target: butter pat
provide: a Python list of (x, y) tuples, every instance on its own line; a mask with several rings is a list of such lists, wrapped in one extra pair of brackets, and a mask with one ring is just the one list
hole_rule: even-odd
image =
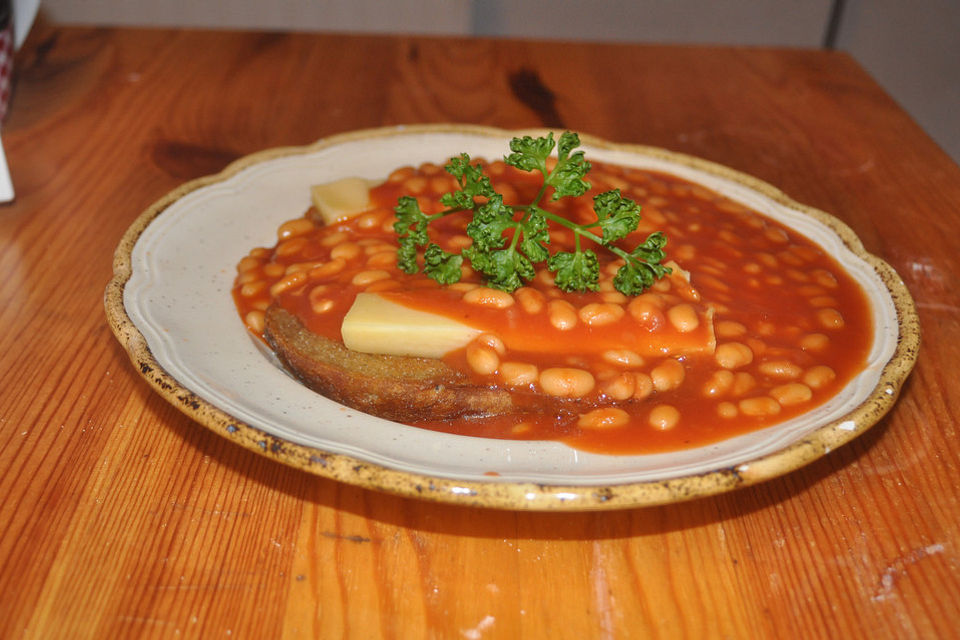
[(344, 317), (341, 329), (344, 346), (354, 351), (384, 355), (413, 356), (438, 359), (449, 352), (464, 347), (482, 331), (444, 316), (409, 308), (386, 299), (375, 293), (359, 293), (353, 305)]
[(372, 207), (369, 194), (370, 189), (380, 182), (357, 177), (350, 177), (322, 184), (311, 186), (311, 195), (313, 204), (327, 225), (358, 214), (368, 210)]

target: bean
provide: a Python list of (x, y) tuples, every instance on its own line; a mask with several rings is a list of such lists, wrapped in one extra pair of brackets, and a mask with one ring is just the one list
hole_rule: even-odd
[(598, 282), (598, 291), (603, 294), (617, 293), (617, 291), (612, 278), (601, 276)]
[(833, 289), (838, 286), (838, 282), (835, 276), (829, 271), (822, 269), (817, 269), (810, 273), (816, 283), (829, 289)]
[(718, 337), (725, 338), (730, 338), (739, 337), (746, 334), (747, 330), (746, 326), (739, 322), (733, 321), (720, 321), (715, 324), (715, 329)]
[(238, 273), (245, 273), (257, 268), (262, 264), (261, 260), (251, 256), (246, 256), (240, 260), (237, 266)]
[(543, 370), (540, 374), (539, 379), (540, 385), (544, 392), (557, 397), (574, 398), (583, 397), (592, 391), (595, 385), (595, 381), (591, 373), (583, 369), (566, 367), (556, 367)]
[(461, 250), (472, 245), (473, 241), (469, 236), (460, 234), (449, 237), (448, 246), (451, 250)]
[(757, 258), (761, 263), (770, 268), (776, 268), (779, 264), (777, 258), (771, 254), (765, 252), (757, 254)]
[(555, 277), (552, 272), (547, 269), (540, 269), (537, 273), (535, 277), (535, 281), (545, 287), (549, 287), (554, 285), (555, 281)]
[(558, 300), (551, 300), (548, 304), (548, 317), (552, 326), (559, 330), (563, 331), (573, 329), (576, 325), (578, 321), (578, 314), (572, 304), (565, 300), (556, 299)]
[(736, 405), (731, 402), (725, 401), (717, 404), (717, 412), (720, 417), (728, 419), (736, 417), (738, 415), (739, 411)]
[(738, 342), (728, 342), (717, 346), (715, 353), (715, 361), (722, 367), (728, 369), (735, 369), (749, 364), (753, 359), (753, 351), (745, 344)]
[(667, 316), (670, 322), (677, 331), (681, 333), (687, 333), (693, 331), (699, 327), (699, 319), (696, 312), (692, 306), (688, 304), (679, 304), (670, 308), (667, 312)]
[(603, 269), (603, 272), (610, 276), (615, 276), (619, 270), (626, 263), (621, 259), (610, 261)]
[(466, 350), (466, 359), (469, 366), (477, 373), (481, 375), (489, 375), (496, 372), (500, 364), (500, 359), (496, 352), (492, 349), (483, 345), (475, 343), (471, 343)]
[(671, 405), (663, 404), (655, 407), (651, 410), (648, 417), (648, 421), (651, 427), (660, 430), (667, 430), (671, 429), (677, 425), (681, 416), (679, 410)]
[(624, 372), (604, 382), (601, 386), (603, 393), (615, 400), (622, 401), (633, 397), (636, 390), (636, 377), (630, 372)]
[(537, 366), (529, 363), (509, 361), (503, 362), (500, 366), (500, 374), (503, 382), (510, 386), (517, 387), (525, 387), (537, 382), (539, 373)]
[(787, 360), (766, 360), (758, 364), (757, 368), (761, 373), (771, 378), (786, 380), (792, 380), (798, 378), (803, 372), (800, 366)]
[(683, 262), (692, 261), (696, 255), (696, 246), (689, 244), (684, 244), (675, 248), (673, 254), (676, 259)]
[(502, 195), (504, 204), (514, 204), (518, 202), (519, 198), (517, 191), (510, 183), (501, 183), (497, 188), (498, 192)]
[(662, 326), (666, 320), (664, 315), (661, 310), (648, 299), (642, 299), (638, 297), (631, 301), (628, 305), (627, 310), (635, 320), (650, 330), (655, 330)]
[(720, 397), (729, 392), (733, 385), (734, 381), (734, 373), (728, 370), (723, 369), (714, 372), (704, 385), (702, 391), (705, 396), (712, 398)]
[(789, 406), (799, 404), (808, 401), (812, 398), (812, 390), (806, 385), (794, 382), (775, 387), (770, 391), (770, 395), (782, 406)]
[(396, 183), (404, 182), (408, 178), (413, 175), (415, 170), (411, 167), (407, 166), (396, 169), (390, 173), (387, 179), (389, 182)]
[[(699, 291), (687, 280), (680, 278), (674, 278), (673, 280), (675, 292), (683, 299), (693, 302), (699, 302), (701, 298)], [(696, 319), (696, 315), (694, 312), (694, 316)]]
[(633, 372), (635, 380), (635, 386), (634, 399), (641, 400), (649, 396), (653, 391), (653, 383), (651, 378), (648, 374), (640, 372)]
[(373, 255), (386, 252), (396, 254), (398, 247), (389, 243), (379, 241), (375, 241), (370, 243), (364, 243), (361, 241), (357, 244), (363, 244), (365, 255)]
[(506, 348), (502, 339), (494, 333), (485, 333), (478, 336), (474, 339), (476, 343), (489, 347), (502, 356), (506, 352)]
[(447, 285), (450, 290), (466, 292), (480, 287), (480, 285), (476, 283), (468, 282), (463, 282), (461, 281)]
[(735, 372), (733, 384), (731, 392), (734, 396), (739, 397), (745, 394), (751, 390), (756, 386), (756, 382), (754, 378), (750, 373), (744, 372)]
[(242, 273), (238, 275), (235, 281), (235, 285), (242, 285), (250, 283), (260, 279), (262, 275), (258, 270), (251, 270)]
[(359, 215), (356, 219), (356, 224), (359, 229), (368, 230), (378, 227), (382, 224), (384, 217), (384, 212), (380, 211), (372, 211), (370, 212)]
[[(788, 250), (784, 250), (777, 253), (778, 259), (787, 264), (795, 267), (803, 265), (803, 261), (795, 254)], [(802, 274), (801, 282), (808, 280), (808, 276), (806, 274)], [(787, 272), (789, 277), (792, 270), (788, 270)]]
[(668, 391), (676, 388), (681, 385), (685, 377), (685, 370), (683, 366), (679, 361), (672, 359), (667, 359), (652, 370), (650, 374), (654, 389), (659, 392)]
[(314, 223), (308, 218), (299, 218), (282, 223), (278, 229), (278, 239), (282, 241), (287, 239), (306, 234), (313, 230), (315, 227)]
[(825, 328), (834, 330), (843, 328), (845, 323), (842, 315), (838, 310), (831, 308), (825, 308), (817, 311), (816, 317), (820, 324)]
[(345, 260), (349, 260), (355, 258), (361, 254), (362, 250), (358, 244), (351, 242), (346, 242), (336, 246), (331, 250), (330, 255), (331, 258), (341, 258)]
[(804, 336), (799, 342), (801, 349), (808, 351), (822, 351), (829, 346), (830, 338), (826, 335), (822, 333), (812, 333)]
[(695, 198), (706, 201), (713, 201), (718, 196), (712, 191), (699, 185), (691, 185), (690, 192)]
[(810, 306), (819, 307), (835, 307), (838, 303), (837, 299), (831, 296), (818, 296), (809, 299)]
[(814, 389), (819, 389), (830, 383), (836, 378), (836, 374), (833, 369), (825, 365), (818, 365), (810, 368), (805, 372), (802, 379), (805, 384)]
[(376, 268), (381, 268), (394, 266), (396, 263), (396, 252), (380, 252), (372, 255), (367, 259), (366, 264), (367, 267)]
[(745, 415), (753, 417), (760, 417), (776, 415), (780, 412), (781, 406), (777, 401), (770, 397), (762, 396), (744, 399), (739, 401), (738, 406), (739, 410)]
[(409, 195), (420, 195), (426, 190), (427, 184), (427, 179), (421, 176), (412, 176), (404, 180), (403, 188), (404, 192)]
[(279, 244), (276, 249), (276, 255), (283, 257), (289, 257), (298, 254), (307, 244), (307, 240), (302, 237), (294, 237)]
[(507, 308), (513, 305), (515, 301), (512, 295), (501, 290), (484, 287), (480, 287), (464, 293), (463, 300), (467, 303), (501, 309)]
[(605, 302), (609, 303), (624, 304), (628, 302), (627, 296), (623, 294), (618, 291), (607, 291), (601, 293), (601, 299)]
[(605, 326), (617, 322), (624, 316), (625, 312), (622, 306), (612, 303), (590, 303), (582, 307), (578, 313), (580, 320), (589, 326)]
[(514, 297), (516, 298), (524, 312), (531, 314), (535, 314), (539, 313), (543, 310), (545, 303), (544, 295), (537, 290), (529, 287), (521, 287), (514, 292)]
[(310, 261), (306, 262), (299, 262), (288, 265), (285, 270), (285, 275), (302, 271), (308, 272), (312, 269), (323, 264), (321, 261)]
[(593, 410), (581, 415), (578, 420), (578, 426), (582, 428), (591, 429), (605, 429), (622, 427), (629, 423), (630, 417), (628, 413), (622, 409), (614, 407), (606, 407)]
[(644, 365), (644, 358), (632, 350), (622, 349), (611, 349), (603, 352), (602, 355), (603, 360), (611, 364), (626, 367), (638, 367)]
[(774, 322), (764, 321), (758, 321), (755, 326), (755, 330), (757, 334), (767, 337), (769, 337), (775, 334), (777, 330), (777, 326)]
[(670, 291), (672, 287), (670, 280), (666, 278), (661, 278), (663, 279), (656, 280), (652, 286), (651, 289), (655, 291), (664, 292)]
[(349, 235), (346, 231), (340, 230), (341, 231), (334, 232), (321, 238), (320, 244), (325, 247), (330, 247), (338, 245), (349, 237)]
[(276, 278), (281, 276), (286, 272), (286, 268), (283, 264), (272, 262), (264, 266), (263, 271), (266, 276), (270, 278)]
[(356, 273), (353, 277), (351, 281), (353, 284), (361, 287), (369, 285), (380, 280), (386, 279), (390, 277), (390, 273), (384, 270), (366, 270)]
[(312, 280), (327, 278), (337, 274), (345, 268), (346, 262), (341, 258), (336, 258), (309, 271), (309, 276)]
[(297, 272), (288, 275), (275, 283), (270, 289), (271, 296), (275, 298), (288, 290), (301, 285), (307, 281), (307, 274), (303, 272)]
[(244, 284), (240, 289), (240, 295), (246, 298), (255, 296), (266, 288), (267, 284), (264, 280), (256, 280)]
[(247, 313), (244, 318), (245, 324), (248, 328), (248, 329), (257, 334), (263, 334), (265, 323), (265, 313), (260, 310), (254, 310)]
[(442, 194), (454, 190), (457, 186), (452, 177), (448, 176), (438, 176), (430, 179), (429, 188), (435, 194)]
[(311, 310), (317, 315), (323, 314), (331, 310), (335, 305), (334, 301), (328, 298), (319, 298), (315, 301), (311, 300)]
[(764, 233), (765, 237), (772, 242), (780, 244), (788, 242), (789, 237), (784, 230), (776, 227), (769, 227)]

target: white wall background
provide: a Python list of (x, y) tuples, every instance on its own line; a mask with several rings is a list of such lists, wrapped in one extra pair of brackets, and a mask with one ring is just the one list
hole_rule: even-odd
[(669, 0), (42, 0), (41, 7), (49, 19), (64, 24), (144, 25), (281, 30), (470, 35), (674, 43), (695, 43), (817, 47), (831, 44), (852, 54), (954, 159), (960, 163), (960, 0)]

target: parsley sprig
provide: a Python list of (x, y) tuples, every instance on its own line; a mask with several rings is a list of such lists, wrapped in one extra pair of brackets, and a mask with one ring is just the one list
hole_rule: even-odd
[[(513, 139), (504, 162), (521, 170), (541, 173), (544, 181), (533, 201), (525, 206), (509, 206), (492, 187), (480, 164), (472, 165), (469, 155), (465, 153), (451, 159), (444, 169), (457, 180), (458, 188), (441, 196), (442, 211), (429, 215), (424, 214), (415, 198), (403, 195), (398, 201), (394, 228), (399, 240), (398, 266), (407, 273), (419, 272), (418, 251), (423, 248), (424, 273), (444, 285), (459, 281), (464, 258), (468, 259), (472, 268), (486, 276), (488, 286), (512, 292), (535, 276), (535, 265), (544, 262), (555, 275), (555, 283), (562, 291), (598, 290), (599, 261), (594, 250), (581, 248), (584, 239), (605, 248), (624, 261), (613, 280), (615, 288), (626, 295), (638, 295), (671, 270), (661, 264), (667, 239), (660, 231), (649, 235), (643, 243), (628, 251), (614, 244), (638, 228), (641, 208), (617, 189), (596, 195), (592, 201), (597, 220), (580, 225), (541, 207), (548, 190), (552, 189), (551, 200), (582, 196), (591, 186), (585, 179), (591, 165), (584, 157), (577, 134), (566, 131), (555, 141), (552, 133), (538, 139), (527, 136)], [(460, 254), (448, 252), (429, 239), (427, 228), (435, 219), (462, 212), (473, 212), (465, 232), (474, 242)], [(574, 236), (574, 250), (549, 253), (549, 223), (570, 229)], [(557, 162), (549, 169), (547, 161), (556, 148)]]

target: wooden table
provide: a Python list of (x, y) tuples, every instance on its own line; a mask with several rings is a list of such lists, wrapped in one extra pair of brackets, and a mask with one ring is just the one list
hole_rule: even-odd
[[(483, 40), (73, 28), (40, 23), (19, 55), (13, 111), (2, 132), (19, 198), (0, 212), (0, 479), (0, 637), (98, 637), (600, 638), (821, 637), (854, 638), (949, 637), (960, 629), (960, 504), (958, 455), (960, 303), (956, 231), (960, 222), (960, 170), (846, 54), (819, 51), (580, 44)], [(833, 213), (853, 227), (869, 250), (893, 264), (913, 292), (922, 317), (925, 346), (895, 410), (867, 434), (796, 473), (736, 492), (669, 506), (602, 513), (546, 514), (477, 510), (392, 497), (321, 479), (253, 454), (193, 423), (145, 385), (105, 323), (102, 301), (115, 245), (130, 222), (152, 202), (186, 179), (218, 171), (235, 158), (264, 148), (303, 144), (330, 134), (383, 124), (464, 121), (502, 127), (561, 126), (618, 141), (656, 145), (714, 160), (777, 185), (797, 200)]]

